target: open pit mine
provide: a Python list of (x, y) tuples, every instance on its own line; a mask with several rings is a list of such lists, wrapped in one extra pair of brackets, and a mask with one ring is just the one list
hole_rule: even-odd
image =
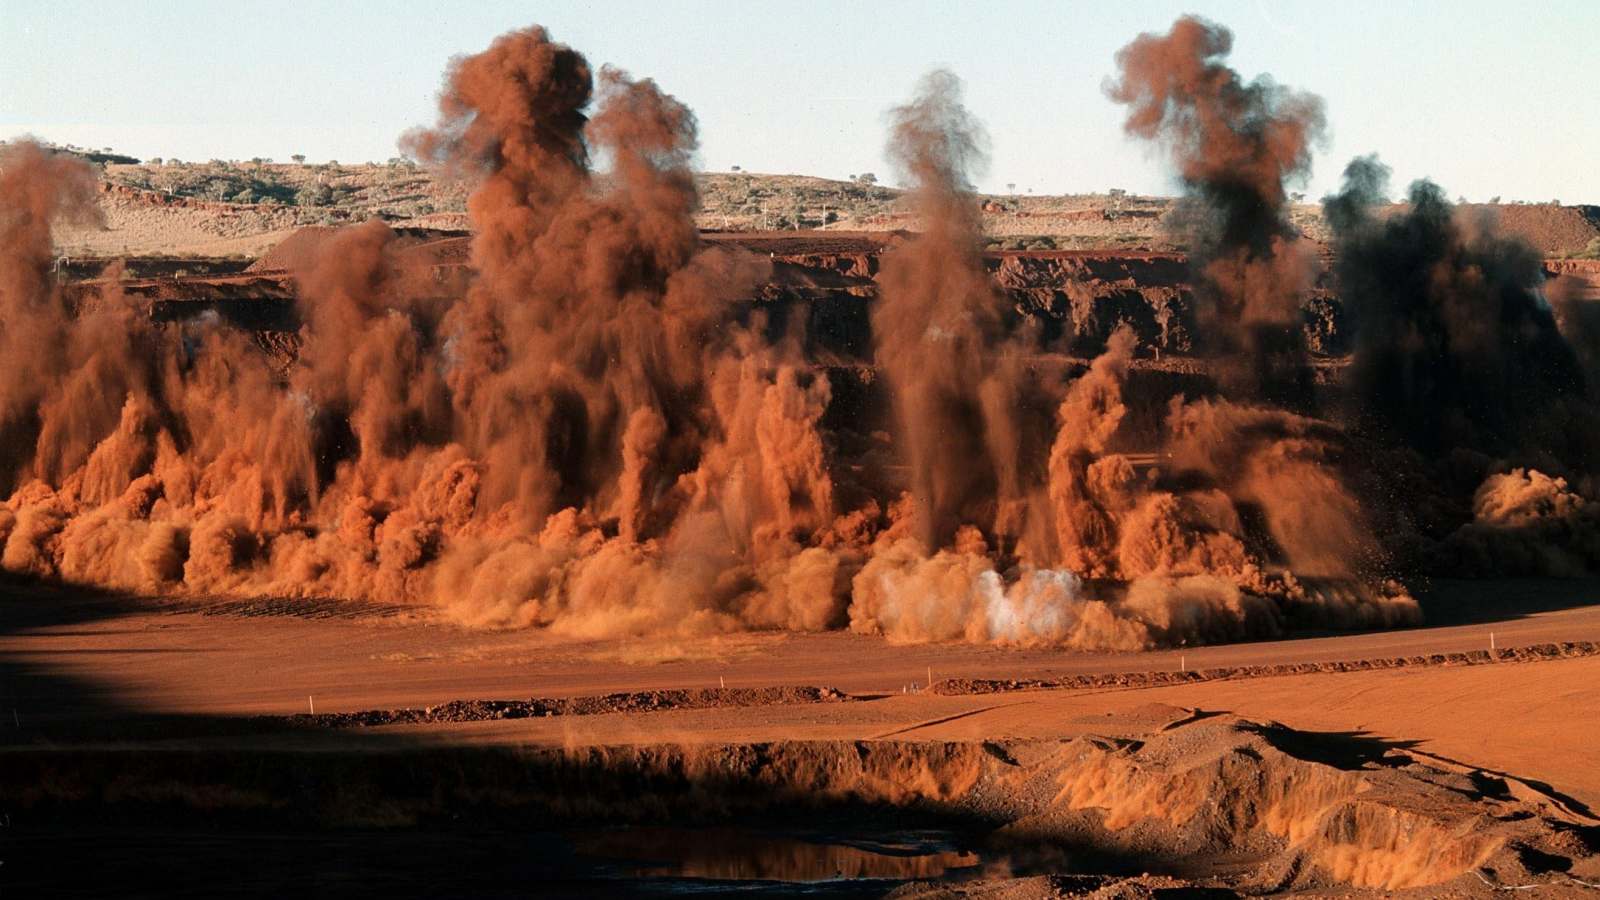
[(889, 115), (888, 157), (903, 176), (911, 226), (897, 232), (703, 232), (695, 226), (695, 116), (653, 81), (590, 62), (537, 27), (511, 33), (448, 67), (435, 124), (402, 139), (412, 157), (472, 186), (467, 233), (379, 222), (302, 229), (248, 265), (177, 275), (170, 260), (60, 261), (51, 228), (95, 221), (100, 186), (84, 163), (23, 141), (0, 152), (0, 606), (0, 827), (9, 833), (0, 879), (38, 896), (151, 885), (150, 895), (308, 892), (390, 896), (790, 892), (893, 897), (1488, 896), (1515, 889), (1576, 896), (1600, 887), (1600, 679), (1600, 262), (1546, 258), (1419, 180), (1393, 208), (1384, 163), (1362, 156), (1322, 207), (1332, 238), (1316, 244), (1290, 224), (1287, 198), (1327, 125), (1320, 99), (1229, 68), (1230, 32), (1191, 16), (1125, 46), (1105, 92), (1186, 189), (1172, 222), (1186, 251), (986, 251), (972, 186), (987, 140), (953, 73), (931, 71)]

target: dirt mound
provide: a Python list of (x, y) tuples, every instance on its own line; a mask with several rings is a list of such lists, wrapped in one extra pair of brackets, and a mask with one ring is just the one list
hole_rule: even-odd
[(1179, 859), (1235, 854), (1258, 859), (1240, 885), (1267, 890), (1289, 890), (1338, 883), (1387, 891), (1455, 883), (1470, 889), (1477, 869), (1491, 866), (1498, 877), (1519, 882), (1573, 865), (1564, 854), (1589, 855), (1564, 822), (1565, 813), (1557, 804), (1514, 799), (1503, 784), (1430, 768), (1376, 741), (1295, 732), (1277, 725), (1219, 716), (1165, 731), (1144, 741), (1080, 738), (1066, 745), (1048, 765), (1059, 791), (1039, 812), (1018, 819), (1005, 830), (1016, 834), (1074, 832), (1087, 828), (1097, 843), (1133, 852), (1155, 845)]
[(318, 257), (318, 253), (328, 239), (339, 231), (335, 226), (301, 226), (261, 256), (249, 267), (249, 271), (287, 271), (312, 264)]
[[(421, 261), (430, 265), (467, 265), (471, 241), (458, 230), (410, 224), (391, 227), (397, 237), (395, 249), (406, 255), (407, 261)], [(341, 230), (337, 227), (312, 225), (299, 228), (251, 264), (248, 272), (286, 272), (303, 271), (315, 263), (329, 240)]]
[(64, 253), (74, 256), (118, 256), (156, 254), (200, 256), (254, 257), (284, 238), (294, 227), (315, 222), (351, 222), (350, 216), (292, 206), (231, 203), (171, 195), (166, 192), (101, 182), (97, 202), (104, 225), (81, 225), (57, 228), (54, 240)]

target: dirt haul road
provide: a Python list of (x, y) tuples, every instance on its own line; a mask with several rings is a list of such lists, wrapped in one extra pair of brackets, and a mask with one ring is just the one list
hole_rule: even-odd
[[(1600, 656), (1571, 642), (1600, 642), (1600, 581), (1507, 581), (1439, 584), (1424, 597), (1432, 627), (1143, 653), (1080, 653), (951, 644), (900, 646), (852, 633), (748, 634), (671, 642), (572, 641), (533, 631), (475, 632), (392, 609), (228, 601), (211, 604), (92, 596), (57, 588), (6, 586), (0, 642), (10, 743), (92, 729), (111, 738), (137, 735), (139, 718), (282, 716), (425, 708), (456, 701), (578, 697), (629, 691), (711, 690), (706, 704), (645, 701), (622, 708), (641, 711), (480, 721), (438, 721), (377, 727), (438, 741), (584, 744), (831, 739), (961, 740), (1066, 737), (1093, 727), (1099, 713), (1155, 702), (1275, 720), (1305, 731), (1366, 733), (1469, 765), (1539, 781), (1589, 807), (1600, 806)], [(836, 689), (849, 697), (806, 703), (781, 693), (767, 700), (717, 702), (716, 691), (808, 685)], [(1093, 682), (1077, 689), (973, 692), (975, 679), (1056, 681), (1106, 673), (1154, 673)], [(1395, 668), (1286, 674), (1283, 666), (1396, 659)], [(1515, 649), (1566, 642), (1570, 658), (1515, 662)], [(151, 735), (186, 741), (187, 730), (177, 726)], [(1487, 659), (1491, 636), (1505, 661)], [(1163, 685), (1162, 680), (1193, 677), (1211, 680)]]

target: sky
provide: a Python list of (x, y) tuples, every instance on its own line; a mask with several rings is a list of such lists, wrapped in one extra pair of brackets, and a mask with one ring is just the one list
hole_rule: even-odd
[(1268, 72), (1278, 83), (1323, 96), (1331, 128), (1303, 192), (1314, 199), (1334, 190), (1350, 157), (1375, 152), (1392, 167), (1397, 190), (1416, 177), (1432, 177), (1454, 198), (1600, 203), (1600, 52), (1600, 0), (1312, 3), (1281, 0), (1098, 2), (764, 2), (349, 2), (166, 0), (160, 3), (0, 0), (0, 139), (29, 134), (57, 143), (107, 147), (141, 158), (238, 159), (383, 160), (399, 154), (395, 140), (408, 128), (434, 122), (437, 93), (449, 58), (483, 49), (499, 33), (539, 23), (591, 60), (651, 78), (694, 110), (700, 126), (699, 168), (839, 177), (870, 171), (896, 181), (883, 156), (887, 109), (908, 98), (920, 74), (943, 65), (966, 81), (968, 106), (988, 127), (992, 159), (978, 186), (993, 191), (1175, 193), (1178, 188), (1162, 156), (1121, 133), (1121, 110), (1103, 93), (1116, 51), (1142, 31), (1165, 31), (1179, 14), (1196, 13), (1230, 27), (1236, 37), (1231, 62), (1247, 79)]

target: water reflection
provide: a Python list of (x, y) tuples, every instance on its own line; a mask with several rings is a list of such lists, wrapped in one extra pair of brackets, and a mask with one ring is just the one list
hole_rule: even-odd
[(726, 828), (681, 829), (641, 828), (575, 835), (573, 844), (581, 855), (609, 861), (625, 869), (630, 877), (754, 881), (813, 882), (837, 880), (899, 880), (932, 879), (975, 872), (982, 862), (978, 854), (960, 847), (949, 832), (917, 831), (867, 838), (815, 832), (779, 832)]

